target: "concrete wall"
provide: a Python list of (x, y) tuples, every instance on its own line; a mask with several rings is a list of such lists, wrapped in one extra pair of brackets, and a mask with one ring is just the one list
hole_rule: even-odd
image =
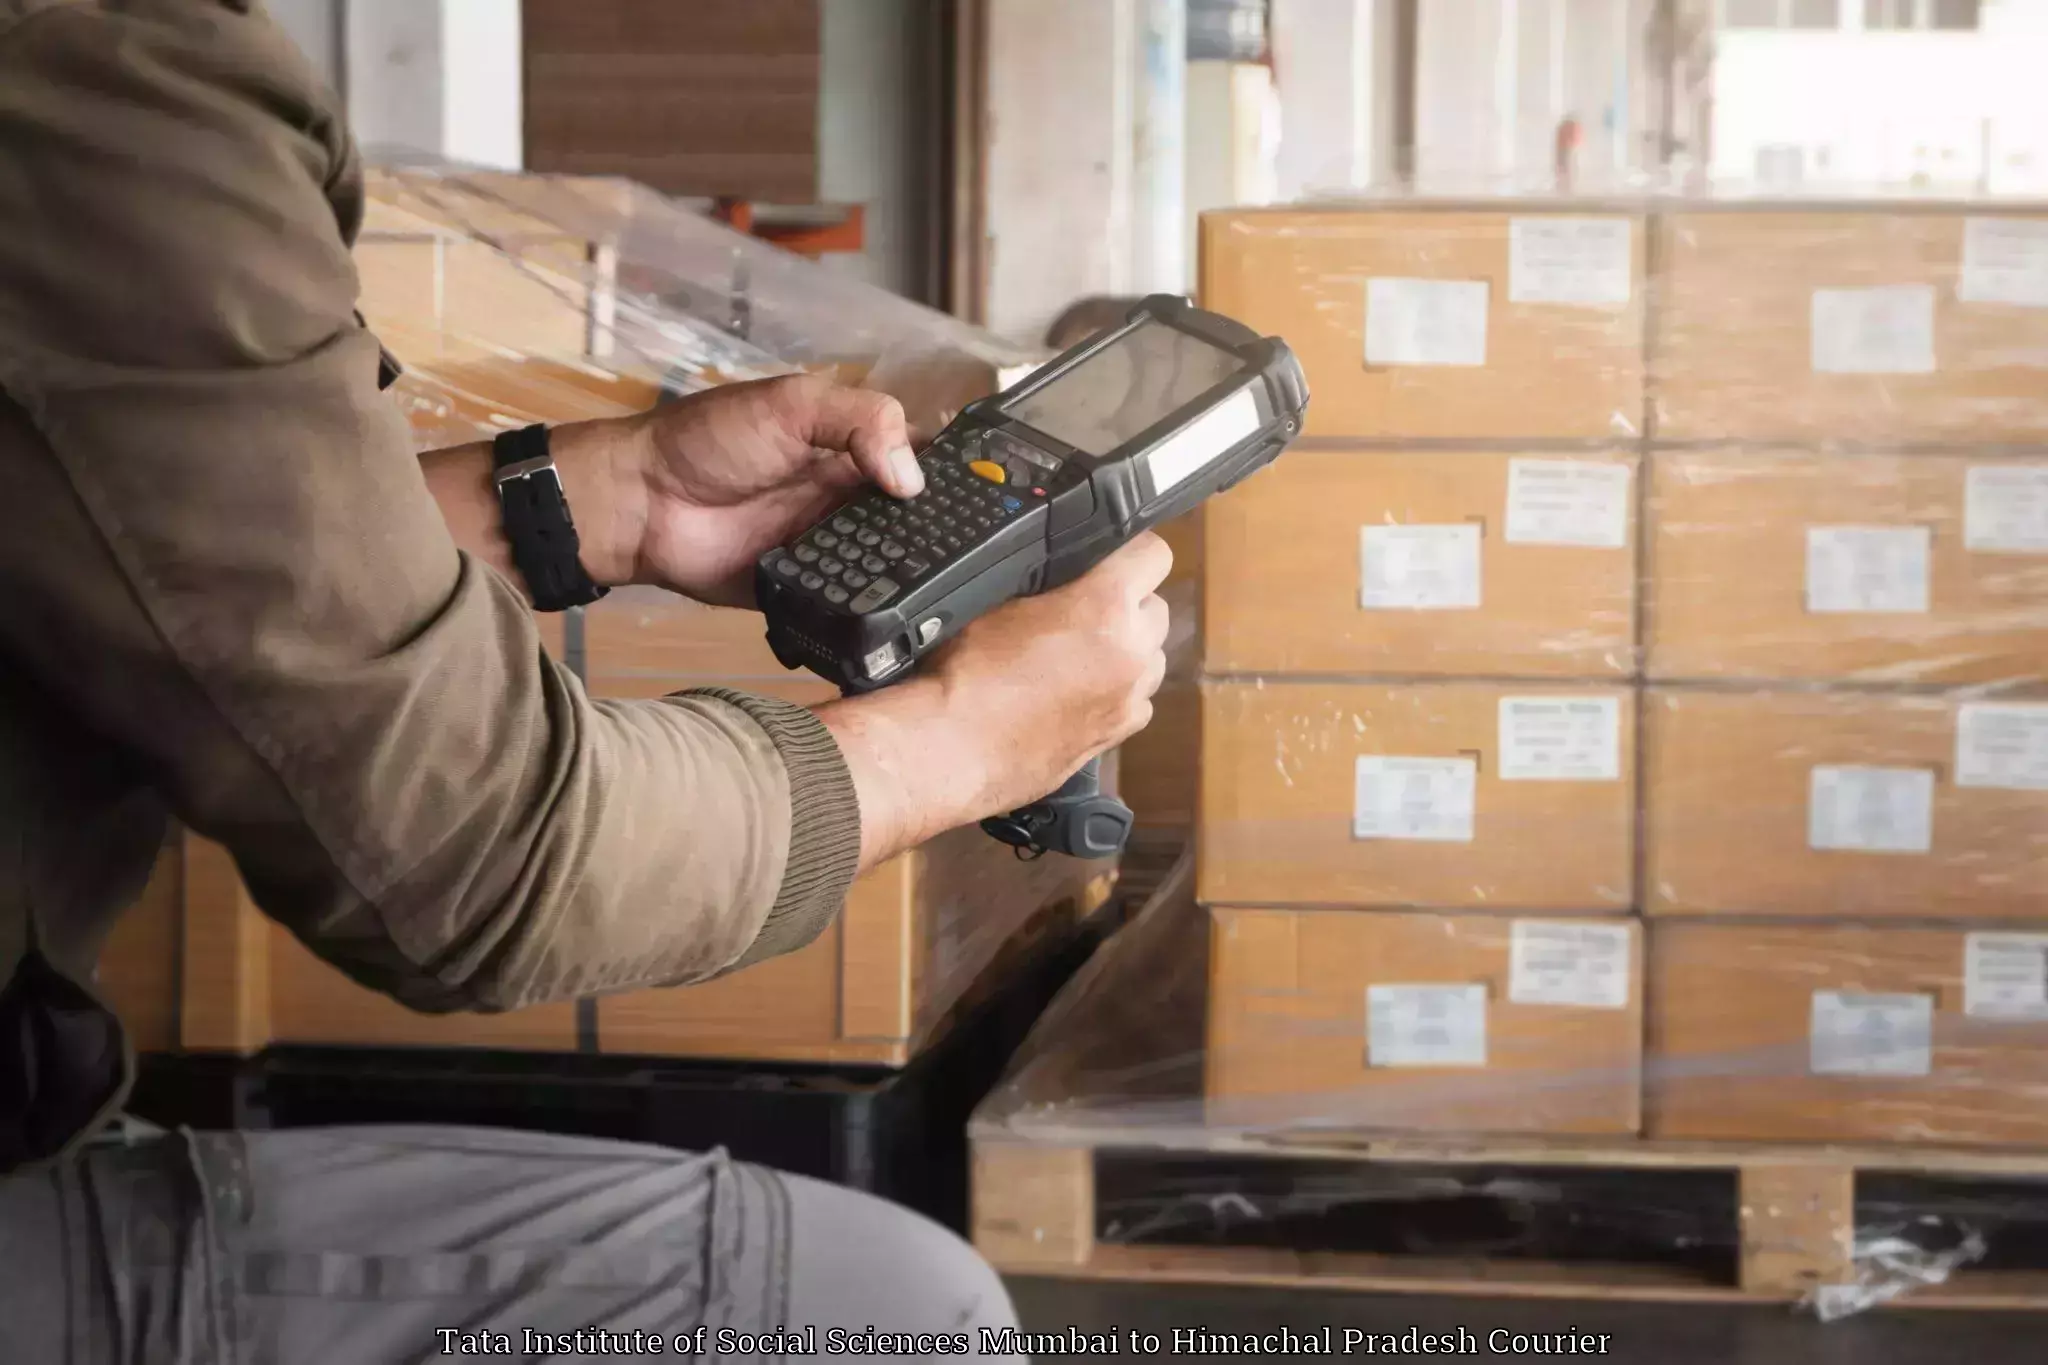
[(1427, 0), (1419, 6), (1416, 126), (1416, 177), (1425, 187), (1546, 189), (1553, 183), (1557, 126), (1567, 116), (1577, 117), (1583, 133), (1577, 163), (1582, 184), (1594, 187), (1648, 166), (1646, 135), (1655, 117), (1654, 82), (1644, 67), (1644, 40), (1654, 0)]
[(1065, 306), (1082, 297), (1128, 292), (1132, 278), (1133, 112), (1137, 43), (1136, 0), (989, 0), (986, 177), (987, 326), (999, 333), (1036, 344)]
[(291, 36), (332, 86), (339, 88), (342, 80), (341, 35), (341, 17), (343, 0), (269, 0), (268, 7), (272, 15)]
[(1716, 37), (1713, 175), (1725, 184), (1749, 183), (1770, 160), (1790, 166), (1776, 148), (1796, 158), (1804, 185), (1839, 190), (1912, 186), (1951, 192), (2041, 193), (2048, 190), (2048, 85), (2040, 76), (2048, 59), (2048, 8), (2030, 0), (1985, 4), (1979, 32), (1866, 31), (1852, 5), (1844, 31), (1724, 31)]
[(819, 112), (819, 196), (825, 203), (865, 205), (865, 253), (826, 258), (834, 268), (908, 297), (930, 302), (938, 285), (934, 265), (937, 249), (935, 206), (941, 187), (934, 134), (940, 99), (950, 97), (938, 88), (939, 11), (935, 0), (821, 0), (822, 69)]
[(1279, 102), (1279, 130), (1275, 169), (1278, 197), (1288, 201), (1323, 192), (1363, 187), (1385, 180), (1392, 170), (1392, 70), (1395, 0), (1273, 0), (1272, 36)]
[(516, 0), (268, 0), (268, 10), (343, 97), (357, 138), (365, 147), (410, 151), (503, 168), (516, 168), (521, 162), (519, 8)]

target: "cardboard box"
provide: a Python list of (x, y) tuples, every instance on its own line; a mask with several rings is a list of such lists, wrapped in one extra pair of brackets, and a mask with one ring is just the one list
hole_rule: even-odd
[(614, 306), (613, 254), (598, 234), (616, 230), (632, 199), (624, 182), (568, 177), (530, 177), (485, 173), (442, 178), (372, 170), (366, 176), (365, 216), (353, 253), (359, 280), (359, 311), (382, 342), (406, 366), (499, 359), (513, 354), (571, 360), (605, 352), (609, 338), (604, 322)]
[(411, 364), (389, 392), (406, 416), (417, 449), (425, 452), (492, 438), (501, 432), (542, 422), (550, 425), (635, 415), (657, 405), (663, 398), (660, 386), (642, 378), (579, 362), (497, 357), (483, 360), (442, 360)]
[(1201, 291), (1205, 306), (1287, 341), (1304, 367), (1312, 396), (1305, 429), (1309, 437), (1628, 440), (1643, 430), (1644, 220), (1630, 212), (1531, 203), (1506, 211), (1462, 206), (1334, 206), (1311, 209), (1233, 210), (1204, 214), (1201, 227)]
[(822, 938), (800, 951), (699, 986), (622, 994), (598, 1002), (598, 1040), (602, 1051), (631, 1054), (904, 1065), (939, 1030), (955, 1007), (977, 995), (1048, 913), (1084, 914), (1099, 906), (1111, 887), (1103, 866), (1054, 856), (1026, 863), (972, 825), (948, 833), (857, 880), (841, 916)]
[[(1028, 865), (973, 827), (950, 833), (860, 879), (839, 919), (806, 948), (702, 985), (611, 995), (583, 1012), (573, 1000), (497, 1014), (419, 1014), (350, 980), (256, 910), (224, 849), (189, 835), (185, 837), (183, 906), (177, 924), (184, 945), (177, 997), (177, 1048), (248, 1053), (272, 1044), (474, 1047), (901, 1066), (944, 1025), (950, 1013), (992, 981), (1029, 931), (1052, 915), (1092, 912), (1108, 894), (1109, 880), (1101, 866), (1052, 857)], [(130, 992), (122, 1017), (160, 1010), (147, 993)]]
[(1211, 983), (1206, 1061), (1208, 1123), (1442, 1131), (1627, 1134), (1639, 1128), (1641, 1029), (1641, 924), (1630, 918), (1570, 921), (1463, 915), (1216, 909), (1212, 913)]
[(2048, 435), (2048, 296), (2041, 285), (2048, 256), (2048, 217), (1963, 207), (1888, 205), (1687, 211), (1659, 220), (1660, 307), (1654, 310), (1653, 436), (1668, 441), (1724, 440), (1880, 444), (2029, 442)]
[(1120, 796), (1133, 811), (1139, 830), (1186, 831), (1194, 826), (1199, 787), (1201, 704), (1199, 683), (1188, 678), (1169, 678), (1153, 699), (1153, 719), (1147, 728), (1125, 742), (1119, 750)]
[(1205, 653), (1211, 673), (1624, 678), (1635, 668), (1635, 458), (1626, 454), (1527, 455), (1503, 453), (1296, 450), (1206, 508)]
[(1628, 689), (1474, 683), (1388, 684), (1208, 681), (1203, 684), (1201, 802), (1197, 841), (1197, 898), (1207, 904), (1471, 908), (1495, 911), (1627, 912), (1633, 905), (1634, 697)]
[(616, 590), (583, 611), (584, 677), (592, 697), (646, 700), (697, 687), (728, 687), (810, 706), (837, 697), (837, 689), (809, 671), (790, 671), (775, 658), (766, 641), (764, 620), (758, 612), (709, 606), (659, 589), (635, 586)]
[(404, 365), (423, 364), (446, 359), (482, 359), (505, 350), (552, 357), (577, 357), (591, 352), (592, 279), (574, 270), (550, 267), (480, 241), (445, 237), (415, 238), (365, 236), (353, 250), (361, 289), (359, 306), (366, 323)]
[(2048, 919), (2048, 703), (1836, 692), (1729, 692), (1659, 688), (1647, 693), (1644, 719), (1646, 912), (1672, 915), (1747, 914), (1930, 919)]
[(2011, 455), (1950, 456), (1820, 455), (1775, 451), (1659, 452), (1652, 457), (1646, 623), (1649, 673), (1656, 679), (1837, 680), (1891, 684), (1968, 684), (2048, 681), (2048, 458)]
[(1202, 652), (1201, 594), (1205, 559), (1202, 520), (1199, 510), (1158, 528), (1174, 553), (1174, 565), (1160, 591), (1170, 610), (1167, 678), (1153, 699), (1154, 713), (1150, 726), (1121, 745), (1118, 764), (1122, 798), (1133, 809), (1140, 830), (1185, 832), (1193, 827), (1198, 782), (1200, 718), (1199, 678)]
[(2041, 1085), (2048, 1018), (2042, 995), (2044, 936), (1968, 929), (1660, 922), (1650, 925), (1647, 1132), (1658, 1138), (2026, 1144), (2048, 1142), (2048, 1090)]
[(180, 999), (179, 974), (184, 865), (180, 840), (172, 839), (161, 852), (141, 897), (116, 921), (100, 951), (95, 985), (102, 1000), (120, 1019), (137, 1054), (174, 1051), (178, 1045)]

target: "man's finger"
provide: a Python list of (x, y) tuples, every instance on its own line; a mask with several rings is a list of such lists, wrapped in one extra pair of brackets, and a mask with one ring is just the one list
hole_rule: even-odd
[(1166, 541), (1155, 533), (1148, 531), (1137, 536), (1102, 561), (1095, 572), (1116, 583), (1120, 590), (1140, 598), (1153, 594), (1171, 571), (1174, 560), (1173, 551)]
[(814, 446), (847, 451), (863, 474), (897, 497), (912, 497), (924, 491), (924, 477), (910, 446), (904, 410), (894, 397), (868, 390), (834, 387), (819, 391), (809, 408), (806, 436)]

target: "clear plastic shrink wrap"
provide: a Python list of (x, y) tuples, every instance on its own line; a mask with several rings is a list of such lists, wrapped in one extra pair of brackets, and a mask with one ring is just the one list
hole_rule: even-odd
[[(408, 165), (371, 171), (367, 215), (356, 253), (364, 319), (405, 370), (393, 391), (422, 450), (478, 440), (520, 425), (626, 415), (717, 384), (810, 370), (879, 388), (901, 399), (915, 428), (927, 434), (1044, 357), (730, 229), (640, 186), (625, 182)], [(148, 1049), (250, 1049), (274, 1042), (488, 1046), (664, 1055), (903, 1064), (977, 991), (989, 986), (1048, 909), (1099, 902), (1106, 868), (1057, 858), (1026, 864), (973, 827), (950, 833), (860, 879), (839, 919), (807, 949), (699, 987), (645, 992), (489, 1016), (421, 1016), (359, 988), (256, 915), (222, 850), (192, 838), (168, 855), (149, 902), (107, 956), (109, 988)], [(727, 685), (808, 704), (831, 696), (829, 686), (774, 661), (755, 613), (709, 608), (655, 589), (624, 588), (582, 613), (538, 617), (544, 644), (601, 699), (652, 698), (688, 688)], [(206, 951), (164, 952), (181, 937)]]
[(1192, 855), (1175, 880), (1076, 982), (978, 1119), (978, 1237), (1001, 1265), (1069, 1273), (1804, 1300), (1829, 1317), (1880, 1301), (2034, 1303), (2047, 1286), (2048, 1164), (2048, 207), (2010, 204), (1384, 200), (1211, 213), (1202, 227), (1205, 302), (1295, 346), (1314, 394), (1306, 438), (1204, 512), (1200, 772)]

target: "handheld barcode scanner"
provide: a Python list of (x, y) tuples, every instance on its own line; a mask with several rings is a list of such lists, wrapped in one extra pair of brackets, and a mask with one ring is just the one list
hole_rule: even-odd
[[(908, 502), (875, 490), (857, 497), (757, 564), (757, 596), (775, 655), (787, 667), (809, 669), (854, 694), (896, 682), (967, 623), (1014, 597), (1045, 591), (1074, 580), (1135, 535), (1183, 513), (1271, 462), (1299, 434), (1309, 394), (1302, 372), (1286, 345), (1173, 296), (1154, 296), (1137, 305), (1125, 322), (1075, 346), (1007, 391), (969, 405), (920, 456), (927, 490)], [(1025, 852), (1103, 858), (1121, 850), (1133, 819), (1130, 810), (1103, 791), (1093, 762), (1054, 794), (1017, 812), (982, 822), (990, 835)]]

